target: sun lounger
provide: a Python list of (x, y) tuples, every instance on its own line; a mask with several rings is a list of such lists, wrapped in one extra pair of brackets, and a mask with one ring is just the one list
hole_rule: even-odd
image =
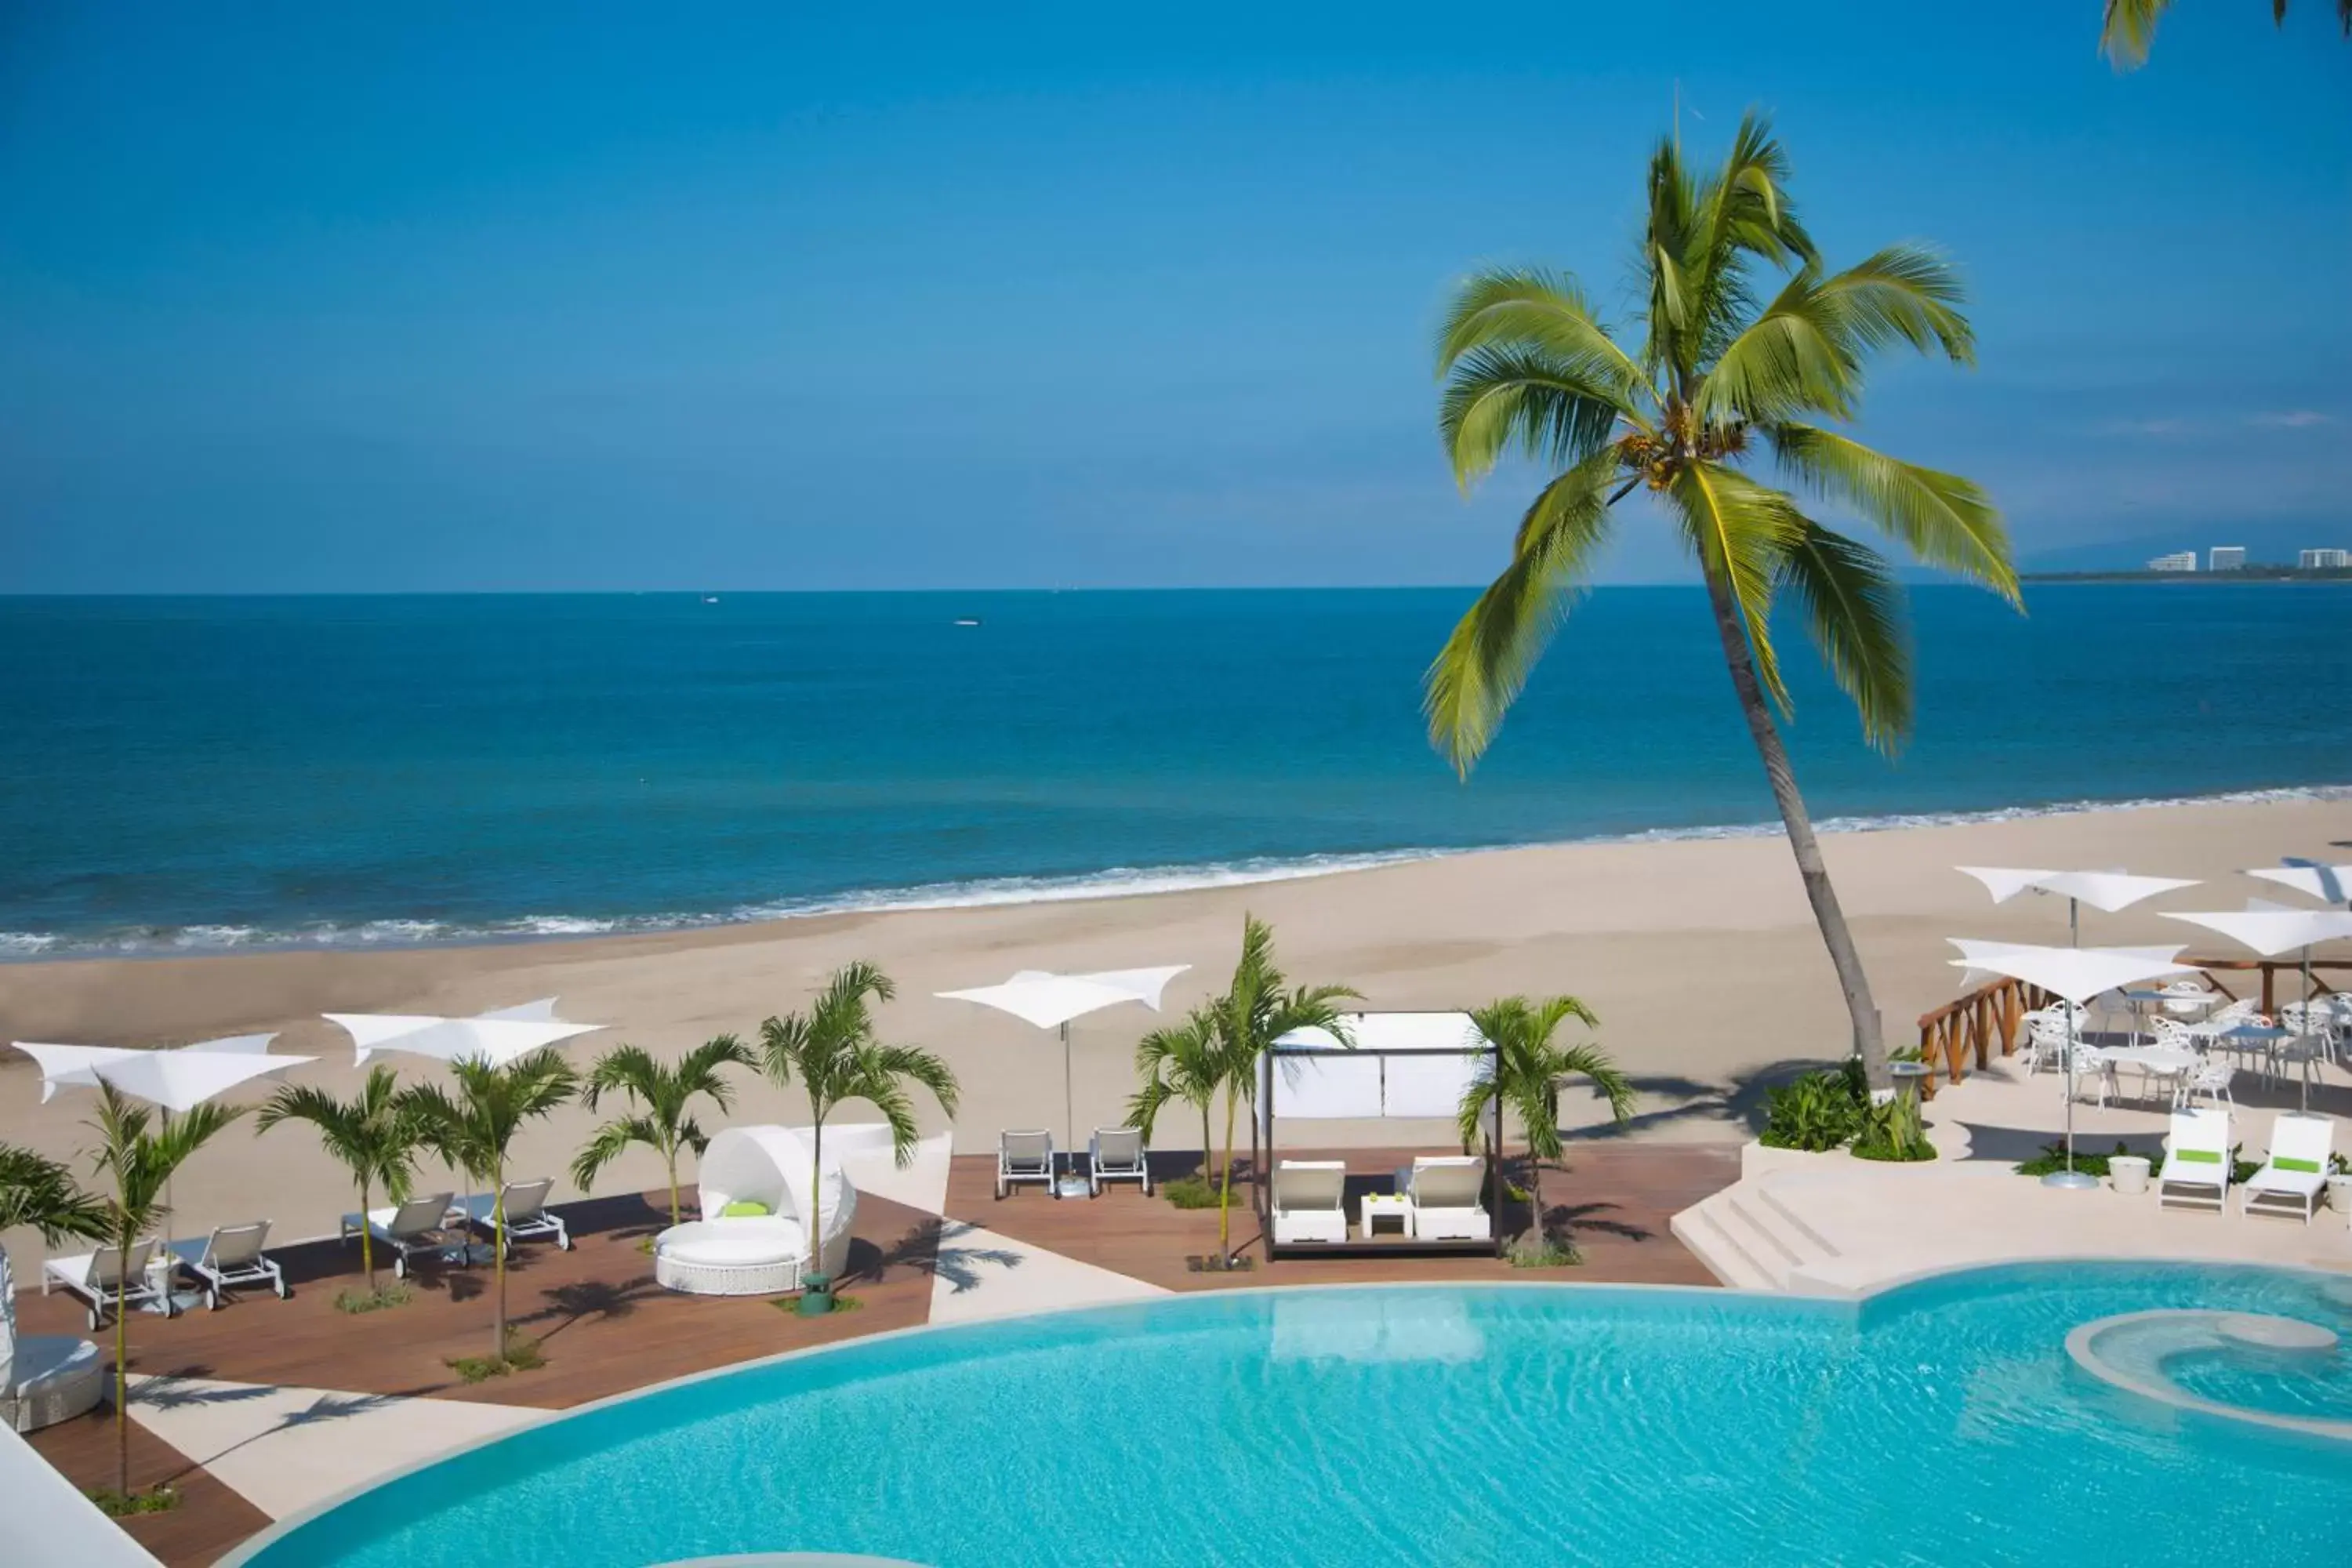
[(493, 1240), (502, 1243), (510, 1258), (514, 1242), (539, 1237), (553, 1237), (559, 1250), (570, 1250), (571, 1244), (564, 1220), (548, 1210), (545, 1203), (553, 1184), (551, 1177), (508, 1183), (503, 1189), (503, 1237), (499, 1237), (499, 1209), (488, 1194), (469, 1195), (459, 1206), (470, 1223), (493, 1232)]
[(2156, 1181), (2159, 1205), (2212, 1208), (2217, 1213), (2226, 1212), (2226, 1196), (2231, 1175), (2231, 1137), (2230, 1114), (2218, 1109), (2176, 1111), (2170, 1116), (2165, 1159)]
[(1089, 1143), (1089, 1195), (1099, 1196), (1105, 1184), (1119, 1181), (1138, 1182), (1147, 1197), (1150, 1194), (1151, 1186), (1142, 1133), (1135, 1128), (1097, 1129), (1094, 1131)]
[(2243, 1212), (2294, 1215), (2308, 1224), (2315, 1215), (2320, 1194), (2324, 1191), (2332, 1146), (2333, 1121), (2324, 1117), (2281, 1114), (2273, 1124), (2268, 1162), (2243, 1184)]
[(1412, 1201), (1412, 1236), (1418, 1240), (1491, 1240), (1491, 1217), (1481, 1203), (1486, 1176), (1486, 1163), (1481, 1156), (1416, 1157), (1411, 1171), (1407, 1194)]
[(189, 1262), (189, 1267), (205, 1284), (208, 1310), (218, 1310), (224, 1291), (236, 1285), (267, 1284), (281, 1300), (290, 1295), (278, 1266), (263, 1253), (271, 1222), (260, 1220), (215, 1228), (202, 1248)]
[(346, 1237), (359, 1236), (363, 1226), (374, 1241), (393, 1249), (394, 1278), (405, 1278), (411, 1258), (420, 1255), (444, 1255), (464, 1245), (462, 1238), (451, 1239), (448, 1225), (454, 1192), (445, 1191), (412, 1199), (399, 1205), (371, 1210), (366, 1215), (346, 1214), (341, 1218), (341, 1235)]
[(1051, 1131), (1026, 1130), (1001, 1131), (995, 1196), (1002, 1200), (1019, 1183), (1041, 1184), (1058, 1196)]
[(61, 1286), (86, 1303), (88, 1326), (94, 1332), (116, 1306), (133, 1307), (160, 1302), (166, 1317), (174, 1313), (166, 1281), (152, 1279), (149, 1269), (158, 1244), (151, 1238), (132, 1245), (126, 1258), (111, 1247), (85, 1254), (49, 1258), (43, 1265), (43, 1294), (54, 1284)]
[(1297, 1243), (1344, 1243), (1349, 1236), (1344, 1204), (1345, 1163), (1339, 1161), (1285, 1161), (1276, 1163), (1272, 1188), (1273, 1242), (1277, 1246)]

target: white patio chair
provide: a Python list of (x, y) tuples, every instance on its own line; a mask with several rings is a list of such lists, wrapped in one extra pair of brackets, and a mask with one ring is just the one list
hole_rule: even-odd
[(2087, 1045), (2076, 1040), (2063, 1068), (2068, 1077), (2067, 1091), (2070, 1097), (2081, 1098), (2083, 1079), (2090, 1079), (2095, 1085), (2098, 1106), (2105, 1109), (2111, 1095), (2120, 1093), (2116, 1081), (2116, 1066), (2105, 1047)]
[(413, 1198), (403, 1204), (341, 1216), (341, 1234), (345, 1239), (360, 1235), (363, 1226), (373, 1240), (393, 1250), (394, 1279), (405, 1279), (412, 1258), (421, 1255), (445, 1255), (463, 1243), (450, 1241), (448, 1232), (449, 1217), (455, 1193), (447, 1190)]
[(176, 1315), (167, 1277), (159, 1283), (149, 1271), (159, 1243), (151, 1238), (135, 1243), (125, 1257), (110, 1247), (89, 1253), (47, 1259), (43, 1266), (43, 1294), (55, 1283), (86, 1302), (87, 1326), (95, 1332), (110, 1311), (160, 1302), (166, 1317)]
[(1474, 1156), (1415, 1157), (1406, 1190), (1413, 1204), (1412, 1221), (1413, 1237), (1422, 1240), (1491, 1240), (1492, 1220), (1482, 1201), (1486, 1172), (1484, 1157)]
[(1058, 1195), (1052, 1136), (1049, 1131), (1026, 1130), (1001, 1131), (994, 1196), (1003, 1200), (1018, 1184), (1032, 1183), (1044, 1184), (1051, 1194)]
[(215, 1227), (201, 1252), (189, 1266), (205, 1283), (208, 1310), (218, 1310), (224, 1292), (232, 1286), (266, 1283), (281, 1300), (290, 1295), (278, 1265), (263, 1253), (271, 1222), (263, 1220)]
[(1089, 1140), (1089, 1196), (1099, 1196), (1106, 1183), (1130, 1181), (1139, 1184), (1147, 1197), (1151, 1194), (1151, 1184), (1142, 1133), (1135, 1128), (1096, 1129)]
[(551, 1236), (560, 1250), (570, 1250), (572, 1245), (565, 1222), (545, 1206), (553, 1184), (551, 1177), (507, 1183), (502, 1190), (503, 1208), (503, 1234), (500, 1224), (500, 1205), (488, 1194), (470, 1194), (460, 1206), (469, 1222), (491, 1232), (493, 1241), (502, 1246), (509, 1258), (513, 1255), (514, 1242)]
[(1345, 1163), (1339, 1161), (1285, 1161), (1276, 1163), (1272, 1188), (1273, 1242), (1277, 1246), (1297, 1243), (1345, 1243), (1348, 1232), (1344, 1205)]
[(2282, 1113), (2273, 1124), (2268, 1162), (2244, 1184), (2242, 1207), (2246, 1214), (2266, 1213), (2295, 1215), (2310, 1223), (2326, 1184), (2335, 1123), (2329, 1118)]
[(2227, 1111), (2210, 1110), (2177, 1110), (2170, 1117), (2164, 1161), (2156, 1181), (2159, 1206), (2175, 1205), (2209, 1208), (2226, 1215), (2226, 1197), (2231, 1176), (2231, 1119)]
[(2234, 1099), (2231, 1089), (2237, 1069), (2224, 1062), (2208, 1061), (2196, 1069), (2189, 1077), (2184, 1089), (2184, 1103), (2192, 1104), (2200, 1095), (2216, 1108), (2227, 1103), (2234, 1110)]

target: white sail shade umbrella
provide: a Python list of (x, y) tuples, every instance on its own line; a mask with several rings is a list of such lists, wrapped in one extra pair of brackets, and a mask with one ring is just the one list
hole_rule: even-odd
[[(1963, 956), (1953, 963), (1967, 968), (2012, 977), (2062, 997), (2068, 1005), (2068, 1051), (2070, 1059), (2075, 1047), (2075, 1009), (2084, 1001), (2109, 990), (2191, 971), (2176, 961), (2179, 947), (2097, 948), (2040, 946), (1949, 938)], [(2095, 1187), (2096, 1180), (2073, 1170), (2074, 1097), (2070, 1068), (2062, 1076), (2065, 1083), (2065, 1169), (2044, 1177), (2046, 1186)]]
[[(123, 1094), (152, 1103), (169, 1114), (183, 1114), (244, 1083), (274, 1075), (318, 1059), (309, 1056), (275, 1056), (267, 1051), (274, 1033), (225, 1037), (172, 1048), (148, 1050), (15, 1041), (16, 1047), (32, 1058), (42, 1069), (44, 1104), (62, 1087), (110, 1087)], [(173, 1256), (171, 1181), (166, 1178), (164, 1255)]]
[[(2310, 1025), (2310, 1001), (2312, 997), (2311, 947), (2326, 942), (2352, 937), (2352, 910), (2294, 909), (2267, 905), (2242, 910), (2168, 913), (2166, 917), (2199, 925), (2226, 936), (2266, 958), (2300, 949), (2305, 1006), (2304, 1026), (2307, 1036)], [(2307, 1104), (2308, 1079), (2303, 1085), (2303, 1096)]]
[(408, 1015), (326, 1014), (324, 1017), (350, 1033), (356, 1047), (355, 1065), (364, 1064), (375, 1051), (396, 1051), (444, 1061), (479, 1060), (499, 1068), (532, 1052), (604, 1026), (567, 1022), (552, 1018), (489, 1014), (468, 1017)]
[(1074, 1139), (1074, 1099), (1073, 1095), (1070, 1021), (1103, 1008), (1139, 1002), (1158, 1012), (1166, 984), (1192, 966), (1179, 964), (1066, 974), (1033, 970), (1019, 971), (1001, 984), (938, 993), (940, 998), (971, 1002), (1008, 1013), (1037, 1027), (1059, 1030), (1065, 1053), (1066, 1145)]
[(2352, 864), (2326, 865), (2305, 861), (2291, 861), (2279, 867), (2252, 869), (2246, 874), (2282, 885), (2332, 904), (2352, 904)]
[(2195, 879), (2136, 875), (2119, 870), (2076, 871), (1962, 866), (1955, 868), (1983, 883), (1997, 904), (2030, 889), (2068, 898), (2070, 939), (2079, 941), (2079, 905), (2086, 903), (2111, 914), (2158, 894), (2198, 885)]

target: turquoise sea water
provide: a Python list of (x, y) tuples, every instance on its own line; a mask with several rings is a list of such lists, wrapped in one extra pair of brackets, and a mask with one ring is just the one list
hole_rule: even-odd
[(2295, 1568), (2352, 1561), (2352, 1447), (2137, 1414), (2069, 1368), (2063, 1341), (2082, 1321), (2153, 1307), (2201, 1306), (2283, 1313), (2352, 1331), (2343, 1280), (2257, 1269), (2079, 1264), (2019, 1267), (1947, 1277), (1853, 1305), (1724, 1293), (1593, 1287), (1362, 1288), (1202, 1296), (887, 1339), (707, 1379), (512, 1436), (371, 1491), (260, 1549), (256, 1568), (611, 1568), (751, 1550), (865, 1552), (952, 1568), (1097, 1563), (1106, 1568), (1657, 1563), (1986, 1565), (2109, 1562)]
[[(1739, 830), (1771, 812), (1695, 588), (1603, 589), (1580, 607), (1487, 762), (1465, 786), (1426, 747), (1417, 711), (1419, 673), (1469, 596), (1458, 590), (828, 595), (0, 600), (0, 951), (19, 954), (549, 934), (681, 924), (876, 902), (953, 901), (1213, 880), (1419, 851), (1603, 836)], [(1983, 595), (1945, 586), (1916, 591), (1921, 724), (1899, 762), (1874, 755), (1805, 651), (1790, 658), (1801, 710), (1791, 743), (1818, 815), (1871, 820), (2352, 782), (2352, 726), (2337, 697), (2352, 586), (2252, 584), (2037, 587), (2022, 620)]]

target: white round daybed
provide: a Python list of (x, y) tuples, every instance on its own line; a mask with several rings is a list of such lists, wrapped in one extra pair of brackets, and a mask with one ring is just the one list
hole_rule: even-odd
[(14, 1310), (14, 1285), (6, 1252), (0, 1250), (0, 1425), (22, 1434), (79, 1416), (98, 1405), (104, 1393), (109, 1362), (92, 1341), (67, 1336), (16, 1336)]
[[(833, 1149), (827, 1146), (821, 1173), (815, 1171), (811, 1148), (798, 1131), (773, 1124), (724, 1130), (712, 1139), (699, 1160), (700, 1218), (663, 1231), (655, 1241), (655, 1278), (660, 1285), (681, 1292), (717, 1295), (770, 1295), (798, 1289), (803, 1269), (836, 1277), (845, 1259), (857, 1197)], [(807, 1217), (814, 1209), (823, 1216), (818, 1264), (812, 1264)], [(812, 1176), (819, 1182), (813, 1202)]]

